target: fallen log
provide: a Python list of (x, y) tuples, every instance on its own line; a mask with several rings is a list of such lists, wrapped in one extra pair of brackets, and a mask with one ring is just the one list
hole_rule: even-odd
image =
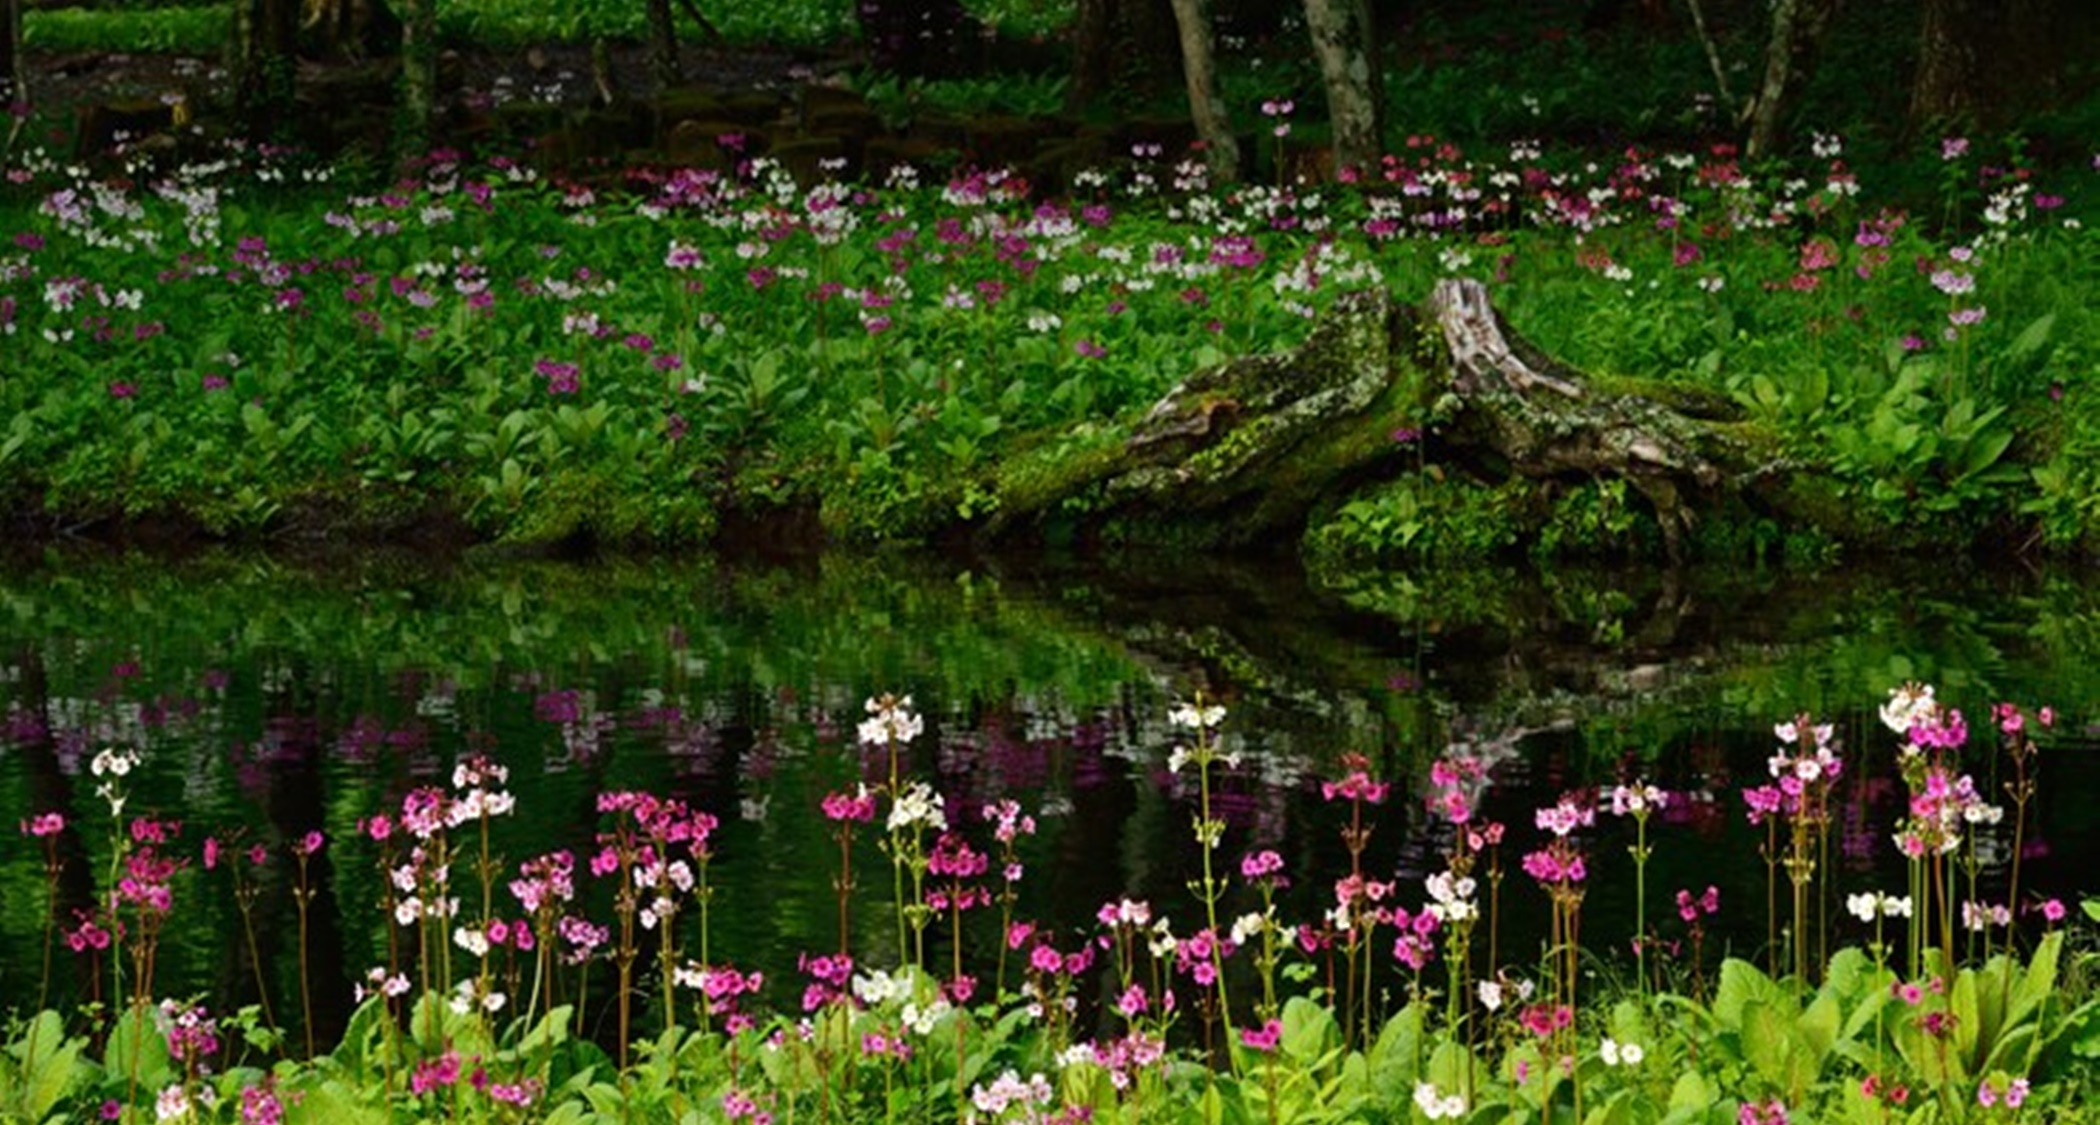
[(976, 526), (981, 539), (1015, 538), (1076, 521), (1078, 534), (1249, 545), (1301, 533), (1311, 513), (1359, 488), (1417, 465), (1417, 454), (1395, 434), (1432, 432), (1440, 464), (1490, 481), (1514, 474), (1541, 480), (1622, 479), (1652, 506), (1669, 556), (1677, 559), (1699, 514), (1738, 500), (1774, 517), (1816, 519), (1798, 500), (1774, 437), (1745, 420), (1733, 402), (1711, 392), (1588, 376), (1552, 359), (1511, 330), (1479, 282), (1447, 278), (1418, 306), (1398, 302), (1383, 290), (1358, 291), (1337, 299), (1302, 346), (1285, 353), (1242, 357), (1193, 373), (1129, 427), (1078, 436), (1013, 460), (989, 484), (994, 510)]

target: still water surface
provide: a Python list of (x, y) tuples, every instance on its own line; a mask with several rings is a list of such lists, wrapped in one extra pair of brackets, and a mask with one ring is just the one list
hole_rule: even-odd
[[(1766, 940), (1764, 832), (1746, 824), (1739, 788), (1762, 781), (1774, 723), (1802, 711), (1837, 724), (1848, 760), (1830, 893), (1902, 888), (1889, 833), (1904, 800), (1874, 708), (1894, 683), (1922, 679), (1977, 718), (2001, 698), (2062, 713), (2028, 825), (2023, 889), (2068, 896), (2100, 890), (2095, 720), (2100, 718), (2100, 589), (2071, 574), (1992, 577), (1943, 569), (1837, 575), (1470, 572), (1380, 576), (1316, 591), (1292, 568), (1155, 557), (1088, 563), (1017, 559), (819, 557), (786, 561), (428, 559), (382, 553), (320, 558), (67, 552), (12, 559), (0, 573), (0, 799), (11, 814), (65, 813), (57, 922), (67, 928), (93, 909), (111, 823), (87, 764), (109, 746), (142, 753), (126, 811), (180, 819), (175, 853), (196, 858), (206, 837), (265, 849), (253, 940), (281, 1009), (295, 992), (297, 924), (290, 843), (320, 830), (307, 942), (322, 1036), (344, 1016), (350, 981), (387, 957), (377, 850), (355, 828), (476, 749), (508, 765), (518, 812), (496, 824), (493, 848), (508, 861), (593, 843), (597, 793), (633, 788), (680, 798), (716, 816), (712, 956), (770, 970), (792, 1007), (795, 954), (837, 945), (837, 848), (819, 801), (887, 770), (853, 743), (865, 697), (909, 692), (927, 724), (904, 761), (982, 849), (986, 802), (1016, 798), (1040, 828), (1021, 842), (1017, 916), (1074, 935), (1105, 901), (1142, 898), (1194, 929), (1193, 778), (1168, 772), (1171, 704), (1198, 691), (1228, 704), (1225, 737), (1241, 763), (1219, 780), (1226, 867), (1255, 847), (1281, 851), (1294, 881), (1289, 920), (1313, 920), (1349, 861), (1319, 784), (1356, 753), (1395, 788), (1374, 819), (1366, 871), (1400, 878), (1403, 903), (1415, 906), (1445, 838), (1422, 807), (1428, 763), (1457, 742), (1494, 754), (1485, 814), (1510, 824), (1511, 857), (1536, 845), (1531, 812), (1566, 792), (1644, 776), (1676, 795), (1652, 831), (1648, 919), (1665, 941), (1684, 933), (1667, 901), (1677, 889), (1719, 886), (1725, 906), (1715, 939), (1750, 953)], [(158, 990), (233, 1006), (255, 995), (242, 916), (226, 873), (192, 862), (178, 876)], [(46, 891), (40, 850), (12, 831), (0, 848), (0, 1008), (84, 995), (87, 963), (58, 944), (51, 984), (42, 983)], [(1604, 818), (1584, 837), (1591, 856), (1584, 938), (1621, 949), (1634, 921), (1629, 825)], [(852, 940), (863, 965), (898, 960), (878, 823), (859, 840)], [(1528, 963), (1537, 953), (1544, 897), (1517, 871), (1502, 887), (1502, 959)], [(1983, 845), (1982, 897), (2003, 893), (2011, 816)], [(985, 910), (966, 928), (972, 968), (987, 972), (999, 922)], [(1971, 766), (1990, 793), (2010, 776), (1980, 744)]]

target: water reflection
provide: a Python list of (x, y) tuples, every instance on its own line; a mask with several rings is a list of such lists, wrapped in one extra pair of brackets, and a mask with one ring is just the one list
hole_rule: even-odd
[[(87, 767), (109, 746), (142, 753), (124, 813), (180, 820), (174, 913), (156, 971), (160, 991), (234, 1006), (268, 996), (285, 1026), (298, 1025), (302, 944), (318, 1039), (331, 1040), (367, 967), (389, 963), (392, 943), (377, 846), (356, 829), (477, 750), (509, 765), (520, 814), (493, 825), (492, 848), (508, 865), (561, 848), (588, 855), (599, 831), (598, 793), (644, 789), (717, 817), (711, 947), (732, 962), (774, 969), (791, 1006), (794, 954), (837, 944), (836, 849), (821, 798), (887, 779), (888, 759), (854, 745), (865, 696), (910, 691), (928, 723), (900, 765), (941, 792), (957, 826), (986, 847), (988, 804), (1018, 799), (1040, 827), (1020, 842), (1016, 915), (1069, 935), (1113, 899), (1147, 900), (1193, 927), (1192, 777), (1167, 770), (1170, 703), (1198, 689), (1231, 708), (1225, 736), (1241, 765), (1220, 775), (1215, 805), (1228, 826), (1221, 859), (1273, 847), (1292, 873), (1286, 915), (1316, 920), (1349, 859), (1319, 785), (1351, 753), (1396, 787), (1373, 821), (1365, 870), (1398, 880), (1411, 908), (1449, 839), (1422, 805), (1430, 761), (1460, 743), (1492, 766), (1480, 809), (1530, 848), (1532, 811), (1568, 791), (1642, 776), (1676, 795), (1653, 828), (1648, 913), (1665, 941), (1680, 937), (1668, 896), (1715, 886), (1727, 907), (1713, 932), (1747, 950), (1766, 940), (1764, 832), (1747, 824), (1738, 790), (1762, 781), (1774, 721), (1803, 710), (1835, 721), (1848, 754), (1830, 894), (1901, 883), (1889, 834), (1906, 798), (1872, 709), (1892, 683), (1923, 678), (1976, 715), (2001, 698), (2056, 705), (2067, 731), (2045, 755), (2022, 885), (2069, 894), (2095, 855), (2094, 817), (2072, 797), (2095, 782), (2090, 723), (2100, 598), (2071, 579), (1894, 576), (1390, 574), (1317, 590), (1292, 570), (1151, 557), (1102, 566), (1043, 559), (810, 559), (783, 565), (676, 560), (420, 560), (384, 554), (318, 561), (217, 553), (182, 559), (70, 553), (16, 560), (0, 580), (0, 651), (6, 652), (0, 794), (23, 814), (62, 811), (54, 993), (86, 998), (98, 984), (63, 941), (95, 913), (113, 825)], [(22, 836), (0, 853), (9, 911), (0, 920), (0, 981), (22, 1003), (40, 988), (46, 912), (40, 849)], [(1630, 827), (1605, 818), (1585, 836), (1594, 863), (1584, 933), (1613, 946), (1631, 936)], [(849, 909), (862, 963), (896, 963), (888, 871), (868, 832)], [(1540, 944), (1541, 896), (1518, 872), (1501, 890), (1503, 960), (1529, 961)], [(2011, 825), (1982, 838), (1982, 885), (2002, 884)], [(980, 911), (965, 930), (971, 956), (988, 963), (999, 944), (995, 912)], [(201, 857), (206, 837), (248, 862), (243, 883)], [(314, 830), (328, 841), (299, 881), (292, 843)], [(1979, 787), (1999, 793), (1999, 762), (1976, 755)]]

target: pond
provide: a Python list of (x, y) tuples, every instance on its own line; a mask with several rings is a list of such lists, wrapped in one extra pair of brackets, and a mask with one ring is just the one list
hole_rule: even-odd
[[(855, 886), (840, 909), (838, 840), (822, 798), (886, 780), (887, 757), (855, 743), (869, 696), (907, 693), (926, 726), (903, 750), (901, 772), (931, 785), (966, 838), (997, 856), (983, 808), (1012, 798), (1037, 828), (1017, 840), (1011, 916), (1076, 941), (1105, 902), (1146, 900), (1185, 934), (1201, 925), (1194, 770), (1169, 771), (1173, 705), (1201, 694), (1226, 706), (1213, 806), (1226, 823), (1218, 862), (1236, 879), (1241, 855), (1274, 848), (1291, 878), (1285, 920), (1316, 922), (1351, 863), (1341, 835), (1351, 809), (1322, 795), (1353, 755), (1393, 790), (1371, 813), (1362, 869), (1417, 910), (1450, 830), (1424, 810), (1430, 763), (1459, 744), (1493, 767), (1480, 814), (1509, 824), (1508, 875), (1496, 897), (1500, 963), (1535, 966), (1545, 931), (1545, 898), (1515, 862), (1537, 843), (1532, 814), (1567, 792), (1645, 778), (1672, 794), (1650, 830), (1645, 919), (1669, 956), (1688, 957), (1674, 893), (1720, 891), (1705, 950), (1759, 955), (1768, 942), (1766, 830), (1749, 824), (1739, 790), (1765, 781), (1774, 724), (1802, 712), (1834, 724), (1845, 759), (1821, 908), (1844, 936), (1843, 895), (1904, 887), (1891, 833), (1907, 799), (1875, 709), (1898, 682), (1924, 680), (1973, 717), (1969, 767), (1988, 796), (2012, 778), (1985, 715), (2001, 699), (2058, 711), (2023, 834), (2022, 900), (2094, 890), (2099, 679), (2100, 591), (2076, 574), (1987, 574), (1940, 566), (1817, 574), (1517, 571), (1389, 573), (1318, 589), (1292, 566), (1161, 555), (1094, 560), (1033, 557), (541, 558), (354, 553), (282, 556), (62, 550), (12, 559), (0, 574), (0, 801), (21, 817), (61, 811), (54, 966), (46, 982), (43, 842), (11, 831), (0, 846), (0, 993), (7, 1007), (96, 996), (91, 957), (66, 948), (107, 880), (112, 822), (89, 763), (111, 747), (139, 752), (124, 814), (175, 818), (173, 908), (157, 959), (156, 990), (231, 1008), (269, 989), (283, 1023), (295, 1023), (302, 924), (319, 1038), (330, 1043), (367, 968), (388, 963), (390, 926), (378, 846), (358, 829), (418, 786), (446, 786), (460, 757), (478, 751), (507, 766), (516, 812), (491, 822), (499, 885), (526, 859), (559, 848), (592, 854), (599, 793), (640, 790), (680, 799), (716, 818), (708, 869), (710, 960), (767, 969), (776, 1008), (797, 1007), (796, 955), (836, 949), (843, 914), (860, 964), (887, 968), (900, 958), (880, 816), (854, 841)], [(1633, 823), (1604, 814), (1578, 835), (1590, 858), (1584, 946), (1624, 950), (1634, 930)], [(2012, 813), (1979, 833), (1978, 898), (2003, 901), (2014, 841)], [(999, 970), (1000, 905), (964, 919), (965, 967), (988, 982)], [(228, 862), (201, 863), (207, 837), (231, 854), (263, 849), (239, 894)], [(929, 928), (929, 953), (945, 966), (954, 952), (945, 924)], [(1220, 915), (1259, 906), (1235, 884)], [(293, 844), (323, 834), (302, 875)]]

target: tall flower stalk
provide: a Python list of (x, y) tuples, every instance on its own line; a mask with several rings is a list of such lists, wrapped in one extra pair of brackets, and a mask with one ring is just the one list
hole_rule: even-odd
[(868, 716), (857, 727), (858, 741), (864, 748), (879, 747), (886, 756), (886, 779), (882, 791), (891, 806), (888, 816), (890, 835), (888, 847), (893, 867), (893, 899), (895, 907), (899, 958), (909, 949), (908, 905), (905, 895), (905, 880), (913, 858), (902, 849), (900, 835), (900, 808), (905, 796), (900, 767), (900, 757), (913, 739), (923, 732), (923, 719), (911, 710), (912, 702), (910, 695), (900, 697), (888, 693), (867, 699), (863, 707)]
[(298, 921), (298, 943), (302, 1022), (307, 1058), (316, 1058), (309, 951), (310, 933), (310, 909), (315, 892), (312, 886), (310, 864), (325, 844), (325, 838), (319, 830), (311, 830), (294, 842), (292, 850), (295, 861), (296, 875), (293, 891)]
[(1218, 1007), (1217, 1018), (1230, 1027), (1231, 1015), (1223, 963), (1224, 951), (1217, 907), (1225, 892), (1225, 883), (1215, 873), (1214, 854), (1222, 839), (1225, 823), (1213, 815), (1211, 765), (1222, 760), (1228, 767), (1238, 765), (1238, 755), (1221, 752), (1217, 730), (1224, 720), (1226, 708), (1209, 700), (1199, 691), (1191, 700), (1178, 705), (1170, 711), (1169, 720), (1176, 727), (1194, 732), (1194, 746), (1175, 745), (1168, 759), (1169, 772), (1178, 773), (1184, 766), (1193, 764), (1197, 771), (1199, 806), (1192, 828), (1200, 851), (1201, 881), (1192, 888), (1204, 906)]
[(1653, 812), (1666, 806), (1668, 794), (1641, 779), (1630, 785), (1615, 786), (1611, 794), (1611, 812), (1617, 816), (1634, 818), (1637, 840), (1628, 850), (1635, 865), (1636, 878), (1634, 948), (1638, 989), (1643, 996), (1648, 989), (1647, 952), (1651, 939), (1645, 920), (1645, 867), (1651, 853), (1646, 830), (1648, 821)]
[[(1594, 825), (1594, 809), (1571, 796), (1565, 796), (1553, 806), (1536, 810), (1535, 825), (1550, 835), (1545, 846), (1524, 856), (1523, 869), (1546, 890), (1551, 907), (1549, 958), (1553, 967), (1555, 1012), (1550, 1037), (1549, 1075), (1558, 1069), (1557, 1059), (1575, 1057), (1574, 1015), (1578, 1009), (1579, 949), (1579, 918), (1586, 885), (1586, 860), (1575, 837), (1576, 830)], [(1575, 1119), (1581, 1120), (1581, 1087), (1578, 1079), (1574, 1089)]]
[(1362, 1035), (1360, 1042), (1367, 1047), (1370, 1039), (1372, 954), (1370, 936), (1381, 908), (1377, 905), (1391, 885), (1364, 878), (1363, 856), (1373, 829), (1365, 820), (1366, 807), (1382, 804), (1390, 793), (1390, 783), (1375, 781), (1368, 774), (1368, 759), (1353, 753), (1344, 755), (1340, 762), (1346, 771), (1340, 780), (1321, 783), (1322, 798), (1328, 802), (1347, 801), (1350, 807), (1350, 821), (1340, 832), (1350, 859), (1350, 876), (1337, 886), (1337, 924), (1344, 928), (1347, 988), (1343, 1023), (1349, 1036)]
[(1828, 796), (1843, 768), (1835, 751), (1834, 728), (1828, 724), (1815, 724), (1806, 713), (1773, 728), (1782, 746), (1768, 761), (1768, 768), (1782, 797), (1780, 810), (1788, 820), (1789, 844), (1783, 862), (1790, 884), (1793, 919), (1790, 944), (1793, 976), (1805, 987), (1810, 980), (1812, 958), (1809, 953), (1810, 891), (1815, 881), (1829, 821)]

